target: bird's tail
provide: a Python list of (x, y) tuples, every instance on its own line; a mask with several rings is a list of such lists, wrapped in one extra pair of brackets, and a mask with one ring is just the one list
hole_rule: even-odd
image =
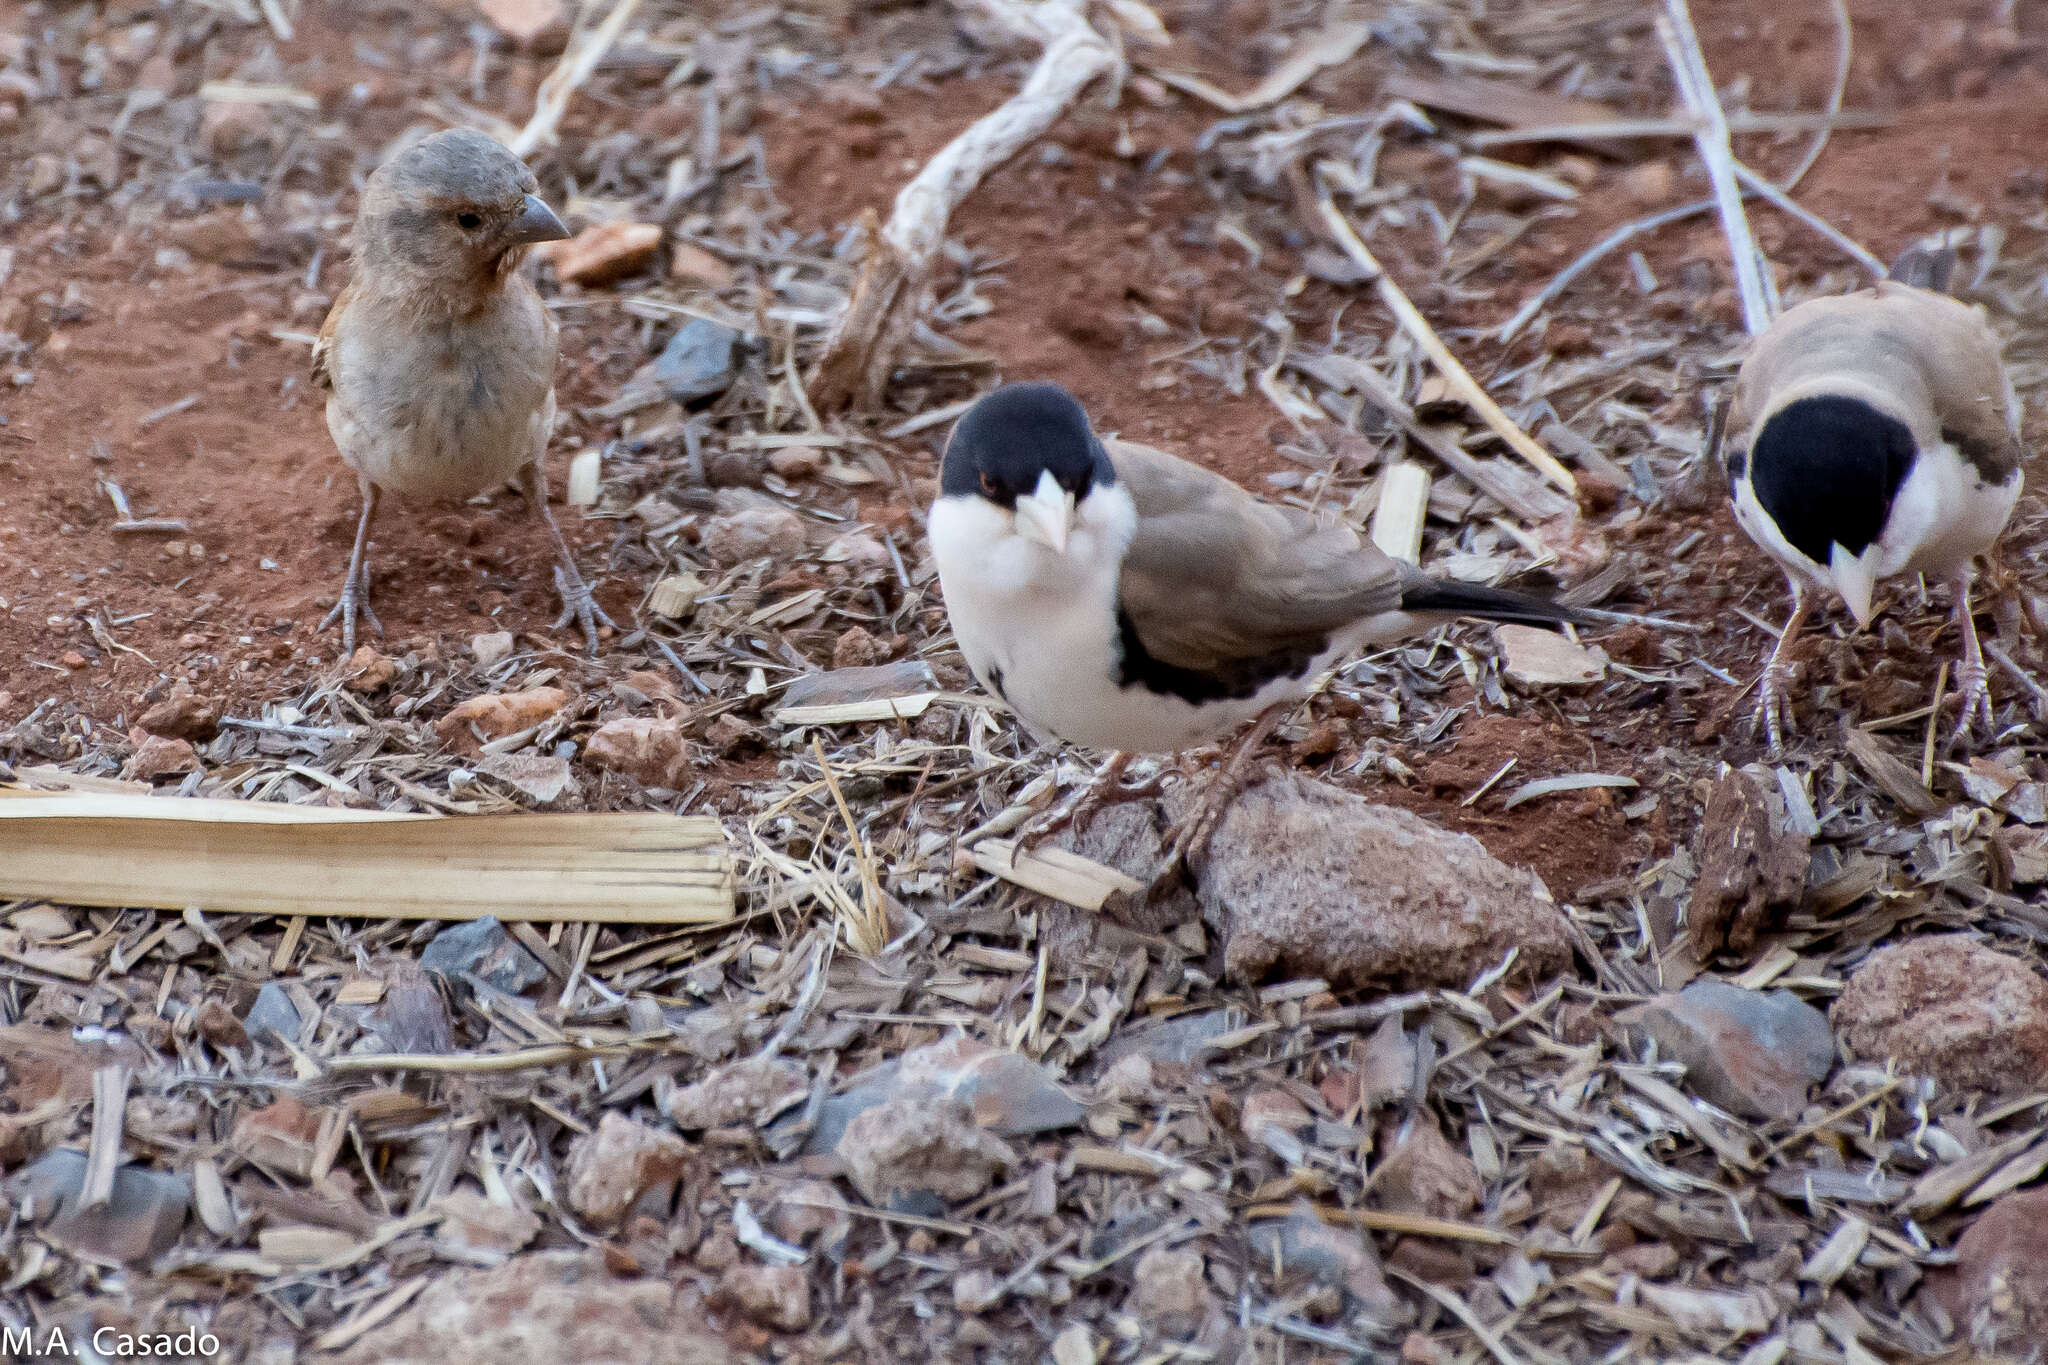
[(1957, 258), (1954, 246), (1943, 244), (1939, 246), (1917, 243), (1905, 249), (1893, 263), (1888, 273), (1890, 280), (1940, 293), (1947, 293)]
[(1662, 618), (1607, 611), (1574, 605), (1528, 593), (1439, 579), (1412, 571), (1404, 576), (1401, 608), (1405, 612), (1448, 619), (1467, 618), (1553, 627), (1568, 624), (1591, 628), (1639, 623), (1659, 628), (1692, 631), (1696, 627)]

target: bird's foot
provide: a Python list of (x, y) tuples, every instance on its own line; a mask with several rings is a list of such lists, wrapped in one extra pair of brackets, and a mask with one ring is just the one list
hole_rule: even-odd
[(324, 633), (339, 620), (343, 634), (342, 657), (345, 662), (356, 649), (356, 625), (358, 618), (365, 622), (381, 637), (385, 632), (369, 604), (369, 585), (367, 571), (351, 571), (345, 582), (339, 598), (319, 627)]
[(1990, 738), (1996, 727), (1988, 681), (1988, 671), (1982, 659), (1966, 659), (1957, 666), (1956, 676), (1960, 706), (1957, 724), (1948, 739), (1951, 749), (1967, 738)]
[(1784, 752), (1784, 735), (1796, 732), (1789, 694), (1793, 671), (1788, 663), (1774, 658), (1765, 668), (1758, 684), (1758, 700), (1754, 716), (1753, 731), (1761, 729), (1767, 741), (1769, 756), (1775, 760)]
[(1147, 889), (1146, 898), (1152, 901), (1162, 900), (1187, 884), (1191, 869), (1191, 859), (1205, 851), (1224, 815), (1247, 784), (1242, 762), (1233, 761), (1204, 783), (1194, 805), (1177, 824), (1174, 838)]
[(554, 572), (555, 585), (564, 608), (552, 627), (558, 630), (575, 620), (580, 626), (589, 652), (594, 655), (598, 648), (597, 626), (602, 625), (617, 631), (618, 626), (596, 602), (593, 591), (571, 564), (557, 563)]
[(1159, 775), (1140, 783), (1127, 785), (1121, 780), (1129, 758), (1117, 753), (1070, 798), (1028, 822), (1020, 832), (1017, 841), (1018, 851), (1028, 851), (1061, 829), (1084, 830), (1097, 814), (1106, 807), (1154, 797), (1164, 789), (1164, 774)]

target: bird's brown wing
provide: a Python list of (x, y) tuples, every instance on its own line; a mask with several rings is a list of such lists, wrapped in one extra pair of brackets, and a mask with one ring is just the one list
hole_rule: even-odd
[(355, 286), (352, 280), (340, 293), (325, 318), (313, 346), (311, 356), (311, 377), (317, 386), (331, 390), (335, 386), (331, 367), (336, 333), (340, 321), (353, 299)]
[(1334, 633), (1368, 616), (1399, 609), (1405, 582), (1400, 566), (1343, 525), (1262, 502), (1222, 477), (1149, 447), (1114, 441), (1105, 443), (1118, 476), (1137, 506), (1138, 526), (1121, 571), (1120, 604), (1145, 648), (1156, 660), (1184, 669), (1224, 674), (1249, 661), (1285, 654), (1317, 654)]

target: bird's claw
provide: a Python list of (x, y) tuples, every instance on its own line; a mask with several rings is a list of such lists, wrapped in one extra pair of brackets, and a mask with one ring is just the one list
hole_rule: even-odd
[(563, 610), (553, 624), (553, 628), (559, 630), (574, 620), (580, 625), (589, 653), (596, 654), (599, 643), (597, 629), (599, 624), (617, 631), (618, 626), (596, 602), (593, 591), (572, 566), (558, 563), (554, 571), (554, 581), (563, 605)]
[(1758, 700), (1754, 717), (1754, 727), (1762, 730), (1767, 741), (1769, 757), (1776, 759), (1784, 752), (1784, 734), (1796, 732), (1789, 696), (1789, 688), (1792, 680), (1790, 667), (1774, 659), (1764, 670), (1758, 685)]
[[(1958, 721), (1949, 738), (1951, 748), (1968, 738), (1989, 737), (1995, 732), (1995, 721), (1988, 682), (1988, 672), (1983, 662), (1966, 660), (1957, 667), (1956, 677), (1960, 706)], [(1981, 731), (1977, 723), (1982, 720)]]
[(329, 629), (339, 620), (342, 626), (343, 640), (342, 656), (344, 660), (353, 655), (356, 647), (356, 622), (360, 617), (381, 638), (385, 632), (369, 603), (368, 574), (364, 573), (349, 576), (335, 605), (323, 620), (320, 627), (323, 632)]

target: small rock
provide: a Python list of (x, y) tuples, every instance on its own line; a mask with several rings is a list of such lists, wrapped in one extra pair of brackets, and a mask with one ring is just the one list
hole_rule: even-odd
[(1142, 1057), (1150, 1061), (1185, 1065), (1201, 1060), (1210, 1040), (1235, 1031), (1246, 1023), (1242, 1015), (1227, 1008), (1176, 1016), (1141, 1025), (1112, 1035), (1099, 1051), (1102, 1061), (1113, 1065), (1128, 1057)]
[(971, 1198), (987, 1189), (997, 1172), (1015, 1165), (1016, 1154), (1002, 1141), (973, 1122), (964, 1103), (936, 1103), (929, 1099), (901, 1098), (867, 1108), (848, 1122), (836, 1147), (851, 1183), (872, 1206), (894, 1208), (925, 1194), (947, 1204)]
[(123, 770), (123, 777), (137, 781), (151, 781), (160, 777), (194, 771), (201, 767), (201, 760), (193, 745), (184, 739), (174, 739), (146, 733), (139, 728), (131, 732), (135, 747)]
[(742, 334), (708, 319), (690, 318), (670, 338), (660, 353), (651, 361), (639, 368), (628, 382), (628, 390), (656, 392), (674, 402), (688, 404), (717, 396), (729, 388), (737, 377), (740, 364)]
[(1052, 1343), (1051, 1354), (1054, 1365), (1097, 1365), (1100, 1357), (1092, 1332), (1083, 1324), (1073, 1323), (1062, 1329)]
[(615, 772), (647, 785), (679, 790), (686, 786), (691, 772), (690, 745), (679, 718), (626, 717), (607, 722), (591, 735), (582, 754), (584, 762), (601, 771)]
[(608, 1272), (600, 1255), (583, 1251), (547, 1251), (516, 1256), (490, 1270), (456, 1270), (435, 1276), (425, 1291), (389, 1323), (373, 1329), (342, 1355), (325, 1358), (335, 1365), (447, 1365), (452, 1361), (486, 1361), (493, 1365), (562, 1365), (566, 1362), (633, 1362), (637, 1365), (732, 1365), (736, 1353), (689, 1307), (688, 1296), (661, 1278), (621, 1278)]
[(735, 278), (733, 270), (727, 263), (707, 250), (687, 242), (678, 242), (672, 247), (670, 261), (670, 278), (717, 290), (731, 285)]
[(263, 984), (242, 1022), (247, 1038), (263, 1044), (275, 1041), (298, 1045), (302, 1021), (299, 1011), (284, 987), (274, 982)]
[(1290, 1164), (1300, 1163), (1305, 1153), (1302, 1136), (1312, 1125), (1313, 1117), (1301, 1102), (1283, 1090), (1265, 1089), (1251, 1092), (1244, 1100), (1240, 1115), (1240, 1126), (1247, 1139), (1267, 1148)]
[(703, 581), (694, 573), (686, 571), (667, 576), (658, 581), (650, 593), (649, 610), (668, 620), (683, 620), (692, 615), (704, 589)]
[(807, 540), (803, 521), (794, 513), (778, 507), (751, 507), (733, 513), (712, 518), (700, 530), (700, 547), (708, 558), (723, 568), (761, 558), (791, 559), (806, 549)]
[(527, 752), (485, 754), (476, 766), (478, 770), (507, 783), (539, 806), (547, 806), (559, 800), (577, 786), (567, 754)]
[(1225, 967), (1237, 980), (1255, 980), (1276, 969), (1296, 978), (1320, 977), (1339, 987), (1384, 985), (1397, 989), (1463, 985), (1519, 948), (1515, 971), (1536, 978), (1563, 969), (1571, 959), (1567, 923), (1533, 872), (1503, 865), (1468, 835), (1453, 835), (1409, 812), (1378, 805), (1314, 780), (1289, 775), (1267, 780), (1244, 793), (1221, 819), (1198, 870), (1198, 893), (1207, 919), (1228, 931)]
[(1929, 937), (1890, 946), (1873, 953), (1852, 976), (1830, 1012), (1834, 1026), (1849, 1050), (1860, 1058), (1889, 1060), (1908, 1073), (1935, 1078), (1944, 1090), (2018, 1094), (2034, 1089), (2048, 1073), (2048, 983), (2025, 962), (1959, 934)]
[(716, 1309), (735, 1309), (760, 1326), (783, 1332), (801, 1332), (810, 1325), (812, 1314), (809, 1279), (801, 1267), (737, 1264), (725, 1270), (711, 1296), (711, 1306)]
[(1655, 1041), (1661, 1055), (1685, 1066), (1687, 1086), (1700, 1097), (1730, 1113), (1757, 1119), (1795, 1119), (1805, 1106), (1810, 1088), (1825, 1081), (1835, 1061), (1835, 1046), (1826, 1015), (1788, 991), (1755, 992), (1718, 980), (1699, 980), (1675, 995), (1666, 994), (1622, 1013), (1617, 1019), (1624, 1027)]
[(856, 667), (836, 667), (831, 670), (800, 674), (786, 686), (780, 701), (782, 708), (848, 704), (855, 702), (906, 697), (938, 689), (937, 679), (929, 664), (921, 659), (906, 659), (894, 663)]
[(1983, 1350), (2022, 1349), (2048, 1340), (2048, 1188), (2036, 1188), (2002, 1196), (1979, 1216), (1956, 1242), (1956, 1265), (1961, 1307), (1958, 1322), (1975, 1346)]
[(294, 1098), (285, 1095), (266, 1107), (242, 1115), (229, 1135), (228, 1148), (267, 1169), (285, 1172), (303, 1180), (310, 1176), (322, 1125), (322, 1115)]
[(352, 654), (344, 669), (346, 675), (343, 685), (347, 690), (361, 694), (373, 693), (390, 684), (397, 675), (398, 663), (368, 645), (360, 645)]
[[(770, 1208), (767, 1221), (771, 1231), (778, 1237), (791, 1243), (801, 1245), (820, 1235), (850, 1228), (848, 1207), (837, 1189), (829, 1183), (811, 1180), (795, 1182), (779, 1194)], [(828, 1243), (839, 1240), (835, 1237), (826, 1237)]]
[(1529, 626), (1506, 624), (1495, 626), (1495, 636), (1503, 657), (1503, 672), (1512, 680), (1533, 687), (1583, 686), (1598, 682), (1604, 677), (1607, 663), (1605, 652), (1576, 643), (1557, 631)]
[(892, 559), (886, 546), (873, 534), (859, 530), (846, 532), (830, 541), (819, 555), (819, 561), (827, 565), (846, 564), (860, 570), (882, 571), (892, 568)]
[(215, 700), (198, 698), (189, 683), (178, 681), (164, 698), (144, 710), (138, 722), (139, 727), (150, 734), (168, 739), (204, 742), (216, 734), (222, 708)]
[(496, 1204), (477, 1191), (465, 1188), (453, 1191), (441, 1198), (436, 1207), (443, 1217), (438, 1229), (438, 1239), (469, 1251), (504, 1256), (523, 1250), (539, 1233), (543, 1225), (539, 1216), (527, 1209)]
[(654, 224), (617, 222), (595, 225), (566, 240), (542, 244), (534, 249), (535, 258), (552, 263), (558, 281), (588, 286), (608, 284), (644, 269), (653, 259), (660, 245), (661, 228)]
[(884, 648), (874, 635), (863, 627), (855, 625), (843, 632), (835, 642), (832, 659), (833, 669), (837, 671), (874, 666), (885, 657)]
[(1379, 1322), (1399, 1322), (1403, 1306), (1386, 1283), (1377, 1257), (1362, 1233), (1328, 1226), (1307, 1209), (1298, 1209), (1285, 1220), (1252, 1223), (1247, 1235), (1258, 1262), (1270, 1266), (1277, 1259), (1287, 1282), (1297, 1285), (1304, 1280), (1345, 1290), (1361, 1310)]
[(1134, 1286), (1126, 1309), (1161, 1337), (1184, 1338), (1197, 1332), (1213, 1310), (1213, 1299), (1206, 1283), (1204, 1259), (1199, 1251), (1154, 1245), (1141, 1254), (1134, 1270)]
[(471, 652), (478, 667), (488, 669), (508, 657), (514, 652), (514, 636), (509, 630), (477, 634), (471, 641)]
[(644, 1196), (661, 1194), (681, 1178), (689, 1150), (680, 1137), (634, 1121), (615, 1111), (606, 1111), (596, 1133), (578, 1139), (572, 1147), (566, 1166), (567, 1201), (576, 1215), (601, 1228), (615, 1228)]
[(470, 922), (453, 925), (439, 932), (420, 955), (419, 966), (428, 971), (453, 978), (472, 973), (491, 986), (511, 994), (520, 994), (546, 980), (547, 970), (532, 954), (514, 940), (494, 916), (484, 916)]
[(81, 1256), (101, 1262), (134, 1263), (157, 1257), (176, 1243), (191, 1207), (191, 1187), (188, 1178), (134, 1164), (118, 1167), (110, 1202), (90, 1210), (78, 1208), (88, 1160), (84, 1151), (58, 1147), (8, 1178), (3, 1188), (17, 1208), (32, 1200), (34, 1220), (42, 1224), (43, 1236)]
[(680, 1128), (688, 1130), (725, 1127), (741, 1123), (756, 1124), (808, 1095), (810, 1083), (807, 1071), (800, 1063), (780, 1058), (754, 1058), (718, 1069), (708, 1076), (671, 1094), (667, 1106), (668, 1117)]
[(1754, 947), (1760, 934), (1776, 925), (1802, 901), (1810, 858), (1807, 838), (1785, 827), (1779, 804), (1748, 773), (1730, 770), (1713, 788), (1693, 854), (1700, 869), (1687, 914), (1693, 948), (1702, 960), (1724, 948), (1744, 954)]
[(769, 469), (784, 479), (800, 479), (813, 477), (823, 469), (827, 462), (823, 451), (813, 446), (783, 446), (768, 453), (767, 462)]
[(1381, 1165), (1377, 1189), (1384, 1206), (1395, 1211), (1458, 1220), (1480, 1206), (1484, 1198), (1484, 1187), (1469, 1155), (1450, 1144), (1433, 1116), (1425, 1110), (1418, 1112), (1406, 1132), (1394, 1138)]
[(566, 43), (570, 29), (570, 16), (564, 0), (477, 0), (478, 9), (490, 23), (517, 45), (545, 52), (559, 52)]
[(1676, 189), (1677, 175), (1674, 166), (1668, 160), (1653, 160), (1640, 163), (1628, 169), (1620, 178), (1620, 188), (1623, 195), (1632, 204), (1647, 209), (1663, 208), (1669, 206)]
[(704, 739), (707, 747), (719, 754), (729, 756), (759, 747), (762, 741), (760, 734), (755, 728), (730, 712), (716, 716), (705, 728)]
[(208, 999), (199, 1006), (195, 1018), (195, 1027), (203, 1039), (216, 1048), (233, 1048), (247, 1046), (250, 1037), (243, 1024), (224, 1003), (217, 999)]
[(452, 1024), (440, 992), (422, 966), (403, 960), (391, 963), (384, 973), (384, 991), (381, 999), (366, 1021), (367, 1027), (381, 1039), (390, 1051), (407, 1054), (445, 1054), (453, 1049)]
[(897, 1083), (898, 1094), (930, 1093), (964, 1103), (975, 1123), (1003, 1136), (1016, 1136), (1056, 1130), (1076, 1124), (1085, 1116), (1085, 1108), (1064, 1090), (1048, 1071), (1022, 1054), (991, 1048), (961, 1034), (905, 1053), (898, 1064)]
[(479, 752), (482, 743), (522, 732), (553, 717), (567, 705), (570, 695), (561, 688), (543, 686), (518, 692), (482, 694), (460, 704), (434, 725), (435, 731), (443, 743), (460, 752), (471, 754)]

